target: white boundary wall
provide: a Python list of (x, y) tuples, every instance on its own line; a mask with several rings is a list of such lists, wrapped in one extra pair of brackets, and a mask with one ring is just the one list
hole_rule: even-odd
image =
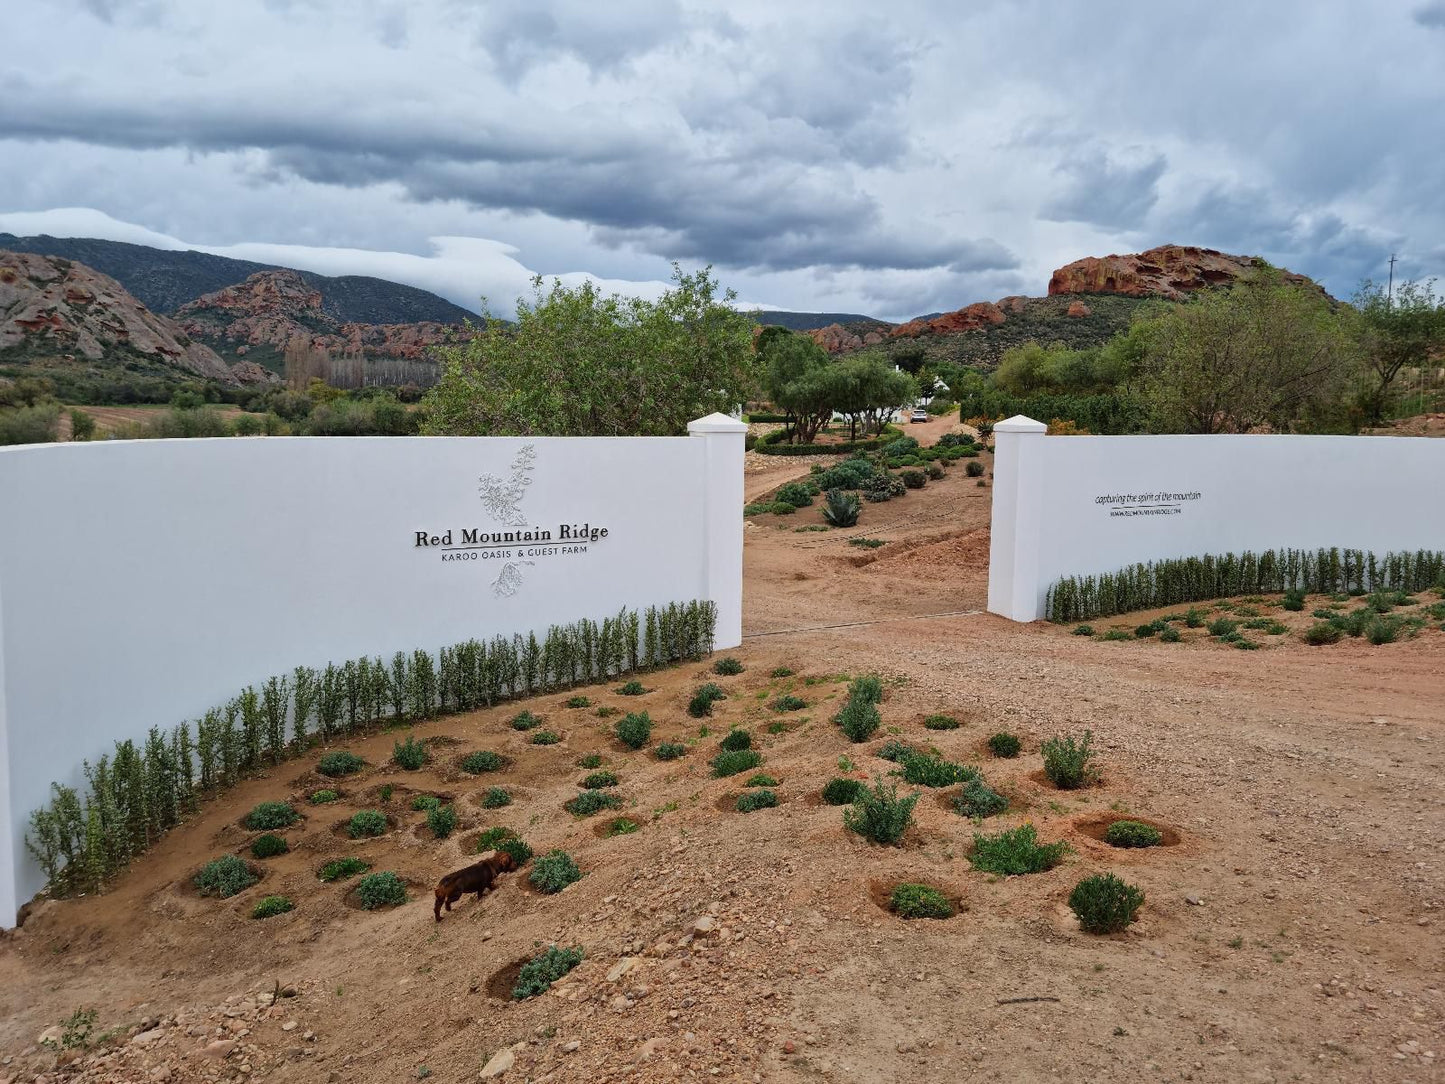
[(1376, 552), (1445, 548), (1445, 440), (1428, 438), (1264, 435), (1047, 437), (1045, 424), (1020, 416), (996, 425), (988, 610), (1017, 621), (1041, 620), (1048, 588), (1061, 577), (1112, 572), (1137, 562), (1251, 550), (1338, 547)]
[[(22, 841), (30, 812), (48, 801), (50, 783), (82, 784), (82, 762), (109, 752), (114, 742), (194, 719), (246, 687), (292, 669), (506, 634), (675, 601), (710, 599), (718, 606), (717, 648), (741, 642), (744, 424), (718, 414), (692, 423), (682, 438), (272, 438), (104, 442), (0, 448), (0, 926), (14, 926), (17, 908), (44, 884)], [(550, 530), (549, 543), (463, 548), (463, 531), (500, 532)], [(559, 537), (582, 527), (608, 532), (584, 542)]]

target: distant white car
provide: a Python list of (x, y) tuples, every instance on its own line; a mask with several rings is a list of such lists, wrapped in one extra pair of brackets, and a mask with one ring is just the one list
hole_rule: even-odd
[(923, 422), (927, 422), (930, 417), (927, 410), (923, 408), (914, 408), (910, 414), (910, 423)]

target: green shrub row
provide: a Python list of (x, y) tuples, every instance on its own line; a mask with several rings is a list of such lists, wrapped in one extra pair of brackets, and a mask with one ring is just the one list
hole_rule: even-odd
[[(305, 750), (315, 741), (356, 734), (373, 725), (473, 710), (509, 698), (534, 694), (711, 653), (717, 612), (711, 601), (694, 601), (622, 612), (611, 618), (551, 627), (540, 641), (535, 634), (467, 641), (432, 654), (426, 651), (396, 652), (390, 660), (363, 658), (317, 670), (303, 666), (248, 689), (194, 724), (182, 723), (167, 734), (153, 726), (143, 742), (117, 742), (112, 753), (84, 765), (84, 789), (53, 783), (51, 802), (31, 814), (25, 846), (44, 871), (53, 896), (95, 891), (196, 807), (201, 793), (233, 785), (246, 774)], [(416, 755), (403, 745), (402, 757)]]
[(794, 456), (826, 455), (852, 452), (877, 450), (902, 435), (900, 430), (891, 425), (886, 427), (879, 436), (855, 441), (821, 444), (803, 444), (797, 445), (786, 443), (792, 436), (791, 430), (786, 428), (764, 435), (754, 444), (754, 450), (763, 454)]
[(1445, 581), (1445, 551), (1389, 552), (1383, 558), (1360, 550), (1334, 548), (1310, 551), (1289, 549), (1173, 559), (1137, 564), (1112, 573), (1062, 578), (1049, 588), (1044, 609), (1050, 621), (1065, 623), (1179, 604), (1240, 595), (1302, 591), (1315, 594), (1360, 593), (1383, 590), (1420, 591)]

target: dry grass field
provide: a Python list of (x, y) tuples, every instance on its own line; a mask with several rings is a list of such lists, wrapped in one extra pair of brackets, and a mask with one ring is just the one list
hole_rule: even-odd
[[(985, 614), (989, 497), (958, 465), (921, 491), (865, 509), (857, 528), (813, 532), (819, 509), (757, 517), (746, 529), (745, 638), (737, 676), (714, 675), (710, 659), (643, 676), (645, 694), (622, 697), (611, 685), (544, 697), (417, 726), (431, 759), (417, 772), (389, 763), (396, 731), (351, 744), (369, 767), (338, 782), (339, 801), (313, 806), (316, 755), (284, 764), (206, 804), (100, 897), (39, 903), (22, 929), (0, 942), (0, 1081), (477, 1081), (489, 1063), (503, 1081), (951, 1082), (956, 1081), (1428, 1081), (1445, 1079), (1445, 635), (1437, 622), (1400, 643), (1305, 646), (1277, 596), (1240, 604), (1288, 629), (1253, 633), (1262, 649), (1242, 652), (1186, 627), (1180, 643), (1099, 641), (1049, 626), (1019, 626)], [(952, 811), (953, 787), (923, 792), (901, 847), (872, 846), (849, 832), (819, 791), (834, 775), (867, 779), (896, 769), (876, 753), (893, 738), (977, 767), (1012, 806), (980, 825)], [(434, 922), (430, 885), (474, 855), (481, 829), (511, 827), (539, 854), (564, 848), (585, 875), (555, 896), (536, 892), (521, 872)], [(303, 818), (283, 834), (290, 853), (254, 862), (262, 880), (230, 900), (202, 899), (190, 879), (210, 858), (249, 854), (245, 812), (263, 800), (290, 800)], [(1027, 823), (1071, 851), (1049, 872), (1001, 878), (970, 867), (973, 836)], [(1113, 871), (1147, 893), (1138, 921), (1119, 935), (1083, 934), (1065, 901), (1081, 876)], [(712, 779), (708, 765), (729, 727), (747, 727), (780, 801), (776, 808), (736, 812), (747, 775)], [(411, 902), (383, 911), (360, 910), (352, 882), (319, 882), (321, 864), (352, 854), (407, 881)], [(1058, 791), (1042, 773), (1041, 741), (1092, 731), (1102, 778), (1086, 790)], [(585, 960), (546, 994), (519, 1003), (506, 997), (518, 963), (552, 944), (582, 947)], [(832, 722), (852, 675), (883, 677), (882, 729), (855, 745)], [(621, 809), (575, 818), (562, 808), (588, 773), (577, 762), (594, 752), (617, 775)], [(933, 884), (960, 904), (953, 918), (902, 920), (882, 905), (894, 883)], [(686, 743), (687, 755), (667, 762), (615, 740), (606, 709), (650, 712), (654, 739)], [(1166, 828), (1164, 847), (1122, 851), (1103, 843), (1101, 828), (1127, 815)], [(79, 1008), (96, 1010), (90, 1048), (56, 1052), (37, 1042)], [(749, 456), (749, 500), (808, 470), (806, 461)], [(447, 840), (434, 839), (410, 799), (420, 792), (453, 802), (461, 823)], [(352, 841), (344, 822), (363, 808), (388, 815), (384, 836)], [(541, 747), (507, 721), (525, 706), (563, 740)], [(687, 715), (690, 693), (712, 680), (728, 693), (707, 719)], [(470, 777), (457, 758), (483, 748), (508, 758), (503, 770)], [(1018, 759), (993, 758), (985, 739), (1003, 729), (1024, 739)], [(248, 917), (258, 898), (286, 894), (296, 909), (261, 921)], [(506, 787), (512, 804), (487, 810), (478, 801), (489, 786)], [(958, 729), (925, 729), (933, 713), (954, 715)], [(786, 693), (807, 704), (791, 712), (773, 706)], [(1155, 614), (1097, 623), (1131, 628)], [(639, 827), (609, 836), (617, 815)]]

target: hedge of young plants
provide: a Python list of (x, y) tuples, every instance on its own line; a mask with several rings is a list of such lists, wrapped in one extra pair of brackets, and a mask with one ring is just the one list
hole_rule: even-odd
[(469, 711), (508, 699), (552, 691), (711, 653), (716, 623), (716, 604), (698, 600), (637, 611), (624, 609), (614, 617), (553, 626), (540, 638), (534, 634), (469, 641), (432, 652), (396, 652), (390, 660), (365, 657), (316, 669), (301, 667), (246, 690), (193, 723), (183, 722), (167, 733), (153, 726), (143, 742), (117, 742), (112, 753), (84, 766), (86, 785), (79, 789), (53, 783), (50, 804), (31, 813), (26, 847), (45, 871), (53, 896), (95, 891), (197, 807), (201, 794), (229, 787), (255, 771), (306, 751), (315, 743), (358, 735), (374, 727)]
[(1113, 573), (1060, 579), (1047, 592), (1045, 611), (1050, 621), (1066, 623), (1191, 602), (1242, 595), (1302, 591), (1316, 594), (1355, 593), (1384, 590), (1420, 591), (1445, 582), (1445, 551), (1388, 552), (1383, 558), (1360, 550), (1333, 548), (1310, 551), (1289, 549), (1183, 558), (1136, 564)]

